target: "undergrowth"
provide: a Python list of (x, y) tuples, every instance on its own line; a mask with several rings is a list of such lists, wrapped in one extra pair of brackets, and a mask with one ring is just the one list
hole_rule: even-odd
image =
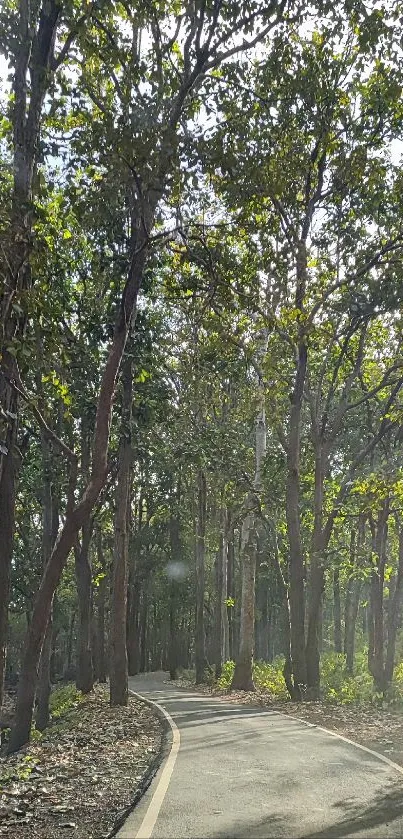
[[(322, 655), (321, 664), (321, 696), (323, 701), (343, 705), (363, 705), (385, 703), (396, 706), (403, 706), (403, 662), (396, 666), (393, 683), (386, 699), (381, 695), (375, 692), (372, 678), (368, 671), (367, 664), (367, 654), (365, 650), (356, 654), (354, 676), (346, 674), (345, 656), (337, 653), (326, 653)], [(272, 663), (261, 661), (255, 661), (253, 670), (254, 682), (257, 689), (267, 693), (274, 700), (285, 700), (289, 699), (282, 672), (285, 660), (281, 657), (277, 657)], [(230, 688), (235, 665), (233, 661), (227, 661), (223, 666), (221, 678), (214, 685), (222, 690), (226, 690)], [(183, 678), (194, 682), (194, 674), (188, 670), (182, 673)]]

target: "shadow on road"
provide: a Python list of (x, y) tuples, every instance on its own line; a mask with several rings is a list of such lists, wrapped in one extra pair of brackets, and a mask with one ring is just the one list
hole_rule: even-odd
[[(379, 794), (375, 796), (372, 805), (363, 809), (357, 801), (351, 799), (335, 802), (333, 806), (342, 816), (333, 824), (313, 833), (301, 833), (297, 824), (291, 827), (289, 814), (285, 817), (278, 813), (274, 813), (254, 823), (239, 821), (231, 826), (230, 832), (216, 833), (217, 839), (236, 839), (247, 836), (251, 839), (278, 839), (286, 836), (290, 839), (349, 839), (353, 839), (358, 833), (363, 837), (370, 837), (373, 829), (378, 829), (377, 836), (383, 835), (388, 837), (387, 826), (403, 816), (403, 787), (401, 782), (397, 781), (386, 786)], [(386, 829), (384, 834), (379, 832), (382, 828)]]
[(363, 810), (355, 801), (345, 801), (335, 802), (334, 808), (344, 812), (344, 818), (322, 831), (313, 833), (300, 839), (342, 839), (353, 836), (361, 831), (363, 835), (372, 828), (386, 826), (403, 816), (403, 786), (401, 780), (390, 784), (379, 793), (375, 795), (372, 805)]

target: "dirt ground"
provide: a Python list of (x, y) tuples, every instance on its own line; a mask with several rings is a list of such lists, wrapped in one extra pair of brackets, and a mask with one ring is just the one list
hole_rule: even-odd
[(104, 839), (110, 835), (121, 816), (141, 791), (150, 770), (157, 762), (162, 740), (162, 729), (159, 721), (147, 705), (131, 696), (128, 707), (109, 708), (107, 687), (97, 686), (94, 692), (83, 699), (57, 723), (48, 728), (39, 741), (32, 743), (11, 757), (0, 756), (0, 836), (15, 839), (54, 839), (70, 835), (78, 839)]

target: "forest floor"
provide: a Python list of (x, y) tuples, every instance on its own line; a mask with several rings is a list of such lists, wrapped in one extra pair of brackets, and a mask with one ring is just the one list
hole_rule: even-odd
[(70, 835), (78, 839), (102, 839), (111, 835), (125, 813), (141, 794), (160, 754), (162, 739), (162, 725), (148, 705), (130, 695), (128, 707), (109, 708), (106, 686), (96, 686), (94, 692), (76, 702), (75, 706), (54, 723), (35, 741), (14, 755), (7, 757), (0, 754), (0, 835), (14, 839), (54, 839)]
[(181, 678), (172, 683), (176, 686), (219, 697), (241, 704), (250, 704), (264, 706), (287, 715), (290, 715), (335, 732), (383, 755), (403, 767), (403, 711), (398, 709), (383, 708), (373, 705), (344, 705), (322, 702), (299, 703), (283, 700), (274, 699), (266, 692), (257, 690), (256, 692), (228, 691), (205, 685), (196, 686), (190, 680)]

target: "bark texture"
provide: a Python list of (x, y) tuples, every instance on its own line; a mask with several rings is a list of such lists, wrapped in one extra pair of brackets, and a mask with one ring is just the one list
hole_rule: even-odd
[(131, 480), (132, 452), (131, 442), (132, 392), (132, 363), (129, 356), (123, 365), (122, 382), (123, 391), (122, 404), (122, 428), (119, 453), (119, 465), (115, 511), (115, 534), (112, 581), (110, 624), (110, 705), (128, 705), (128, 668), (126, 636), (128, 568), (129, 512), (129, 504)]

